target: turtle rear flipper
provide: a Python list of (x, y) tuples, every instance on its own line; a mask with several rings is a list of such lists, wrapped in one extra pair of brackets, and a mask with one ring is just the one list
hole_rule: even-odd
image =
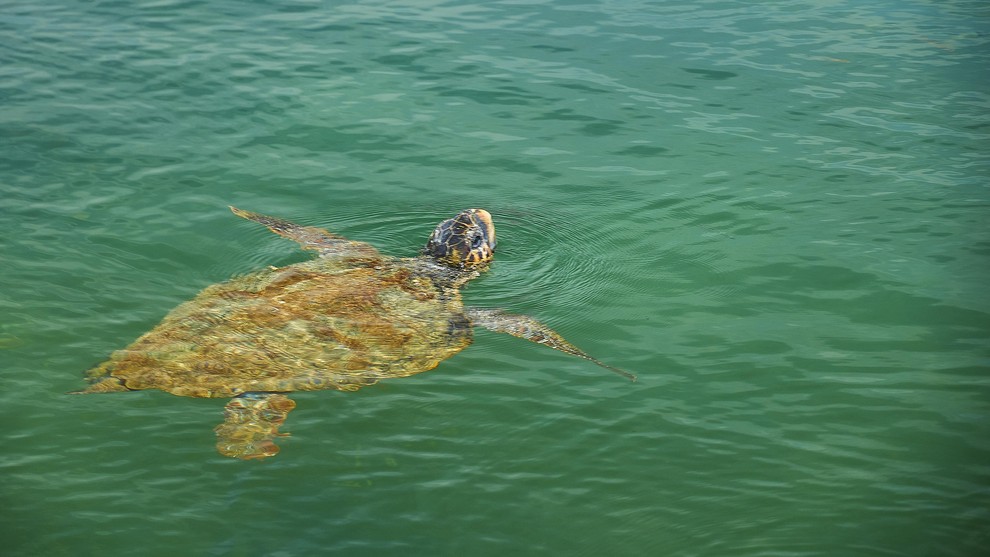
[(274, 438), (288, 435), (277, 431), (284, 422), (287, 415), (295, 406), (295, 402), (284, 395), (275, 393), (247, 393), (234, 398), (225, 406), (224, 423), (215, 428), (217, 439), (217, 451), (224, 456), (245, 459), (265, 458), (273, 456), (279, 452), (279, 447), (273, 442)]

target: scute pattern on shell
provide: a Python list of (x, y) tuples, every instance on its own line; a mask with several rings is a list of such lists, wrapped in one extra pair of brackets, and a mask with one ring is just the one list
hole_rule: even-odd
[[(272, 268), (208, 287), (191, 300), (177, 307), (157, 326), (88, 374), (95, 381), (117, 381), (128, 390), (159, 389), (178, 395), (196, 397), (230, 397), (247, 392), (281, 392), (328, 389), (354, 390), (386, 378), (401, 377), (429, 370), (470, 344), (473, 336), (457, 290), (437, 283), (430, 275), (420, 272), (415, 260), (382, 257), (350, 260), (318, 259), (281, 268)], [(89, 391), (109, 390), (96, 383)]]

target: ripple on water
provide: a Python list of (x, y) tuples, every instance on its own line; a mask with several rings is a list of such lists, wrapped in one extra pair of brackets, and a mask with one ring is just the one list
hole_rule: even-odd
[(552, 315), (555, 324), (570, 324), (590, 318), (588, 310), (606, 304), (617, 281), (614, 260), (617, 231), (583, 221), (565, 208), (556, 207), (552, 210), (505, 210), (495, 216), (499, 236), (499, 246), (495, 264), (483, 284), (469, 294), (479, 305), (494, 305), (531, 313)]

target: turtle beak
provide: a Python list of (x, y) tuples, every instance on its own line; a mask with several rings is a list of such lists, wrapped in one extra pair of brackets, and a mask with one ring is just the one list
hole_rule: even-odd
[(491, 214), (487, 211), (483, 209), (471, 209), (470, 211), (474, 216), (477, 223), (484, 233), (486, 241), (494, 253), (494, 251), (497, 244), (495, 230)]
[(457, 218), (469, 222), (469, 227), (462, 238), (463, 248), (459, 255), (460, 259), (459, 263), (461, 267), (472, 267), (490, 261), (494, 254), (496, 243), (494, 226), (491, 215), (488, 211), (481, 209), (469, 209), (462, 212)]

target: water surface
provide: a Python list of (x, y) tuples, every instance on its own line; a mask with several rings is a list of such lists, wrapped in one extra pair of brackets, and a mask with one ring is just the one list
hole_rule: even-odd
[[(215, 2), (59, 2), (0, 3), (0, 254), (0, 352), (3, 376), (2, 539), (7, 555), (543, 555), (662, 555), (695, 556), (977, 555), (987, 546), (990, 502), (990, 300), (987, 296), (990, 108), (987, 6), (976, 1), (784, 2), (511, 1)], [(467, 303), (533, 314), (597, 357), (640, 375), (635, 385), (589, 364), (507, 336), (479, 332), (475, 345), (428, 373), (349, 393), (298, 393), (278, 458), (244, 463), (217, 456), (211, 428), (221, 420), (222, 400), (177, 398), (157, 391), (72, 398), (85, 370), (128, 343), (208, 284), (261, 267), (304, 260), (296, 246), (229, 214), (228, 203), (331, 229), (395, 255), (414, 255), (436, 222), (465, 207), (484, 207), (495, 215), (500, 248), (491, 271), (465, 289)]]

